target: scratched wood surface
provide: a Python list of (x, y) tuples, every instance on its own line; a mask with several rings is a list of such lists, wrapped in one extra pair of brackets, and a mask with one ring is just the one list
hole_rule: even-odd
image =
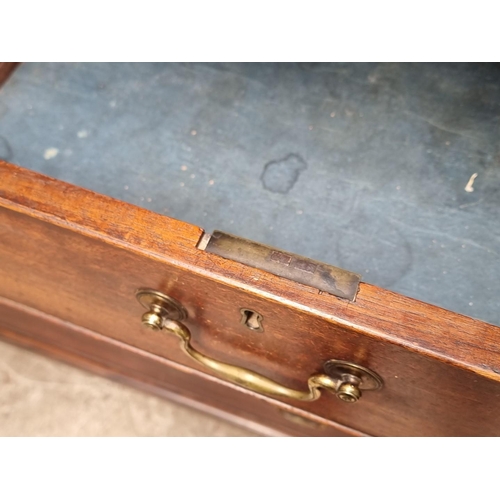
[[(5, 163), (0, 163), (0, 296), (121, 343), (210, 376), (214, 375), (185, 357), (175, 338), (160, 332), (144, 331), (139, 322), (142, 311), (133, 294), (138, 287), (151, 287), (169, 294), (181, 301), (190, 315), (186, 323), (193, 332), (193, 346), (208, 355), (258, 372), (288, 386), (303, 390), (308, 376), (321, 370), (323, 362), (331, 358), (354, 361), (378, 372), (386, 384), (381, 392), (366, 392), (359, 403), (348, 406), (327, 393), (314, 403), (292, 403), (294, 407), (370, 435), (499, 435), (500, 381), (499, 328), (363, 283), (355, 303), (350, 302), (199, 250), (196, 246), (203, 233), (202, 229)], [(257, 334), (240, 325), (240, 307), (256, 310), (264, 317), (265, 331)], [(10, 323), (8, 329), (16, 331), (21, 324)]]

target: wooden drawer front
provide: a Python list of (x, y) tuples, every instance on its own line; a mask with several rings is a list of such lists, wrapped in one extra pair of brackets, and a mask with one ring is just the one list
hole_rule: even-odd
[[(136, 288), (149, 287), (166, 293), (180, 301), (189, 313), (185, 323), (193, 333), (192, 346), (213, 358), (249, 369), (295, 389), (305, 389), (308, 377), (322, 371), (324, 361), (332, 358), (355, 362), (377, 372), (385, 380), (382, 391), (365, 393), (357, 404), (345, 404), (329, 393), (314, 402), (282, 401), (364, 433), (378, 435), (500, 435), (500, 425), (496, 416), (500, 408), (500, 357), (495, 339), (500, 329), (362, 283), (356, 302), (349, 302), (270, 274), (199, 250), (196, 245), (204, 232), (200, 229), (4, 163), (0, 164), (0, 296), (101, 335), (212, 376), (217, 376), (187, 357), (180, 348), (178, 339), (168, 333), (145, 330), (141, 325), (142, 308), (135, 298)], [(256, 311), (263, 316), (264, 332), (253, 332), (240, 323), (241, 307)]]
[(5, 327), (0, 327), (0, 338), (70, 363), (116, 381), (122, 382), (226, 419), (264, 435), (321, 436), (362, 436), (362, 433), (289, 406), (285, 403), (257, 395), (197, 371), (116, 341), (5, 299), (0, 299), (0, 316)]

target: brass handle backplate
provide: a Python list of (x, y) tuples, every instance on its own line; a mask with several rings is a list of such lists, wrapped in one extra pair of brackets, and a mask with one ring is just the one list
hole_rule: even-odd
[(190, 331), (182, 322), (187, 316), (187, 312), (178, 301), (160, 292), (150, 289), (139, 289), (136, 293), (137, 300), (148, 310), (142, 317), (142, 324), (154, 330), (163, 330), (177, 335), (181, 340), (181, 347), (188, 356), (204, 366), (211, 369), (226, 380), (256, 392), (270, 396), (289, 398), (302, 401), (315, 401), (322, 395), (320, 389), (325, 389), (334, 394), (341, 400), (348, 403), (355, 403), (360, 399), (363, 391), (382, 389), (383, 382), (380, 376), (371, 370), (353, 363), (339, 360), (331, 359), (323, 364), (324, 373), (311, 375), (307, 382), (309, 391), (302, 391), (289, 388), (255, 372), (216, 360), (205, 355), (194, 349), (190, 344), (191, 336)]

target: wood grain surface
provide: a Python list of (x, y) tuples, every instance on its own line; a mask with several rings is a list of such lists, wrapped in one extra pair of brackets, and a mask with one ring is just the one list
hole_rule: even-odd
[[(500, 435), (500, 423), (496, 417), (500, 407), (500, 375), (499, 328), (366, 284), (361, 284), (356, 302), (352, 303), (253, 268), (205, 252), (195, 247), (203, 234), (202, 229), (97, 194), (0, 161), (0, 296), (76, 326), (199, 373), (206, 370), (185, 357), (175, 338), (164, 333), (144, 331), (139, 321), (143, 311), (133, 295), (138, 287), (150, 287), (174, 296), (187, 308), (195, 348), (218, 359), (248, 368), (296, 389), (304, 389), (308, 376), (321, 371), (323, 363), (330, 358), (349, 360), (377, 371), (386, 385), (380, 392), (366, 392), (359, 403), (348, 406), (327, 393), (314, 403), (291, 403), (295, 408), (371, 435)], [(264, 317), (264, 333), (253, 332), (240, 324), (240, 307), (256, 310)], [(18, 332), (23, 323), (20, 316), (6, 328)], [(73, 334), (52, 342), (72, 342)]]

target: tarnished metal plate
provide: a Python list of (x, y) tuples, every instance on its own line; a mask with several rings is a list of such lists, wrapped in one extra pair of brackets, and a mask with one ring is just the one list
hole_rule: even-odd
[(326, 264), (280, 250), (245, 239), (218, 231), (214, 231), (207, 244), (206, 238), (203, 244), (205, 251), (256, 268), (266, 271), (278, 276), (292, 280), (296, 282), (316, 288), (321, 291), (329, 293), (338, 297), (354, 301), (357, 293), (361, 277), (360, 275)]

